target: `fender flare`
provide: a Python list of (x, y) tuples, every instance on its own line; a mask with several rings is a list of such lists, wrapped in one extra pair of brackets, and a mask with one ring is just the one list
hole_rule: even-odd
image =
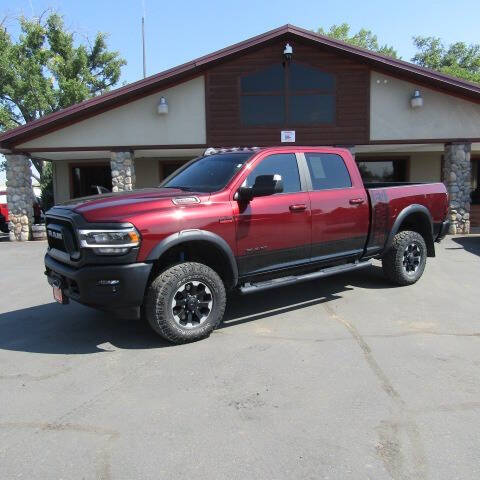
[[(421, 214), (425, 219), (428, 224), (428, 230), (430, 233), (431, 238), (426, 240), (428, 250), (433, 245), (433, 220), (430, 212), (425, 206), (418, 204), (413, 204), (404, 208), (398, 215), (392, 227), (385, 245), (384, 251), (386, 251), (391, 247), (394, 237), (398, 232), (402, 224), (406, 218), (412, 214)], [(430, 239), (432, 244), (429, 247)]]
[(160, 258), (166, 251), (175, 246), (186, 242), (195, 241), (199, 241), (208, 242), (215, 245), (223, 254), (230, 268), (232, 274), (231, 287), (235, 287), (238, 282), (238, 266), (233, 251), (225, 240), (215, 233), (209, 231), (197, 229), (187, 229), (170, 235), (157, 244), (149, 253), (146, 261), (154, 261)]

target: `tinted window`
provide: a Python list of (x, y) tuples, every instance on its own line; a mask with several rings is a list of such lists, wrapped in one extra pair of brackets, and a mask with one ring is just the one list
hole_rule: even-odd
[(243, 77), (242, 76), (241, 83), (242, 92), (246, 93), (269, 92), (283, 90), (285, 82), (283, 65), (277, 64), (262, 70), (258, 71)]
[(247, 153), (235, 153), (215, 154), (200, 158), (195, 161), (182, 170), (172, 178), (161, 184), (161, 187), (178, 188), (188, 191), (201, 192), (212, 192), (222, 190), (234, 175), (253, 154), (249, 152)]
[(363, 160), (359, 159), (357, 163), (360, 173), (364, 182), (402, 182), (406, 181), (407, 161), (406, 159), (383, 159), (379, 158), (374, 160)]
[(314, 190), (318, 190), (338, 188), (347, 188), (351, 186), (351, 181), (349, 173), (343, 159), (339, 155), (333, 154), (305, 153), (305, 155), (310, 173), (312, 182), (312, 186)]
[(293, 62), (290, 65), (290, 70), (289, 85), (291, 89), (295, 91), (306, 90), (313, 90), (317, 89), (329, 91), (333, 91), (335, 87), (335, 79), (333, 75), (321, 71), (316, 68)]
[(293, 124), (307, 124), (330, 123), (334, 123), (335, 113), (335, 98), (333, 95), (313, 94), (309, 94), (305, 95), (291, 95), (289, 98), (289, 121)]
[(301, 190), (298, 168), (296, 158), (294, 154), (275, 154), (264, 158), (261, 162), (247, 178), (244, 186), (250, 187), (254, 185), (256, 177), (260, 175), (280, 175), (283, 182), (283, 193), (296, 192)]
[(268, 125), (274, 125), (283, 124), (285, 119), (284, 96), (280, 95), (250, 95), (241, 97), (241, 114), (244, 124), (251, 126)]
[(242, 124), (246, 126), (285, 126), (331, 124), (335, 122), (336, 108), (336, 93), (335, 76), (312, 66), (292, 62), (285, 64), (275, 64), (259, 71), (253, 72), (240, 78), (240, 107)]

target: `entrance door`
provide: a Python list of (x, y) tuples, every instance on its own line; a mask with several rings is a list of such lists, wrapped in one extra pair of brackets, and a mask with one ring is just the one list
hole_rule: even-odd
[(237, 243), (239, 272), (241, 276), (259, 274), (269, 270), (291, 267), (299, 263), (308, 261), (311, 233), (309, 198), (305, 187), (301, 184), (296, 155), (292, 153), (271, 154), (262, 159), (249, 176), (245, 179), (244, 186), (253, 186), (258, 175), (273, 175), (280, 176), (283, 182), (283, 193), (254, 198), (246, 204), (238, 203), (238, 210), (235, 216), (237, 227)]
[(96, 194), (100, 191), (97, 187), (101, 187), (100, 190), (106, 189), (111, 192), (112, 188), (112, 184), (111, 169), (109, 163), (103, 163), (101, 164), (91, 164), (75, 165), (71, 166), (71, 197), (74, 198)]

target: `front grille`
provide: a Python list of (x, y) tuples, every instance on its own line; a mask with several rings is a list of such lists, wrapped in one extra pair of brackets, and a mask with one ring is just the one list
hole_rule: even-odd
[(72, 222), (68, 219), (64, 218), (47, 216), (46, 221), (47, 236), (49, 248), (53, 248), (69, 254), (72, 258), (78, 256), (79, 248), (75, 233), (75, 229)]

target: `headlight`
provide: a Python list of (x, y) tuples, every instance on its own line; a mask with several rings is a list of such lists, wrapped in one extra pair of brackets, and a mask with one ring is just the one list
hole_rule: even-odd
[(102, 255), (117, 255), (127, 253), (131, 248), (140, 245), (140, 236), (137, 230), (133, 227), (115, 230), (78, 230), (81, 248), (92, 248), (95, 253)]

